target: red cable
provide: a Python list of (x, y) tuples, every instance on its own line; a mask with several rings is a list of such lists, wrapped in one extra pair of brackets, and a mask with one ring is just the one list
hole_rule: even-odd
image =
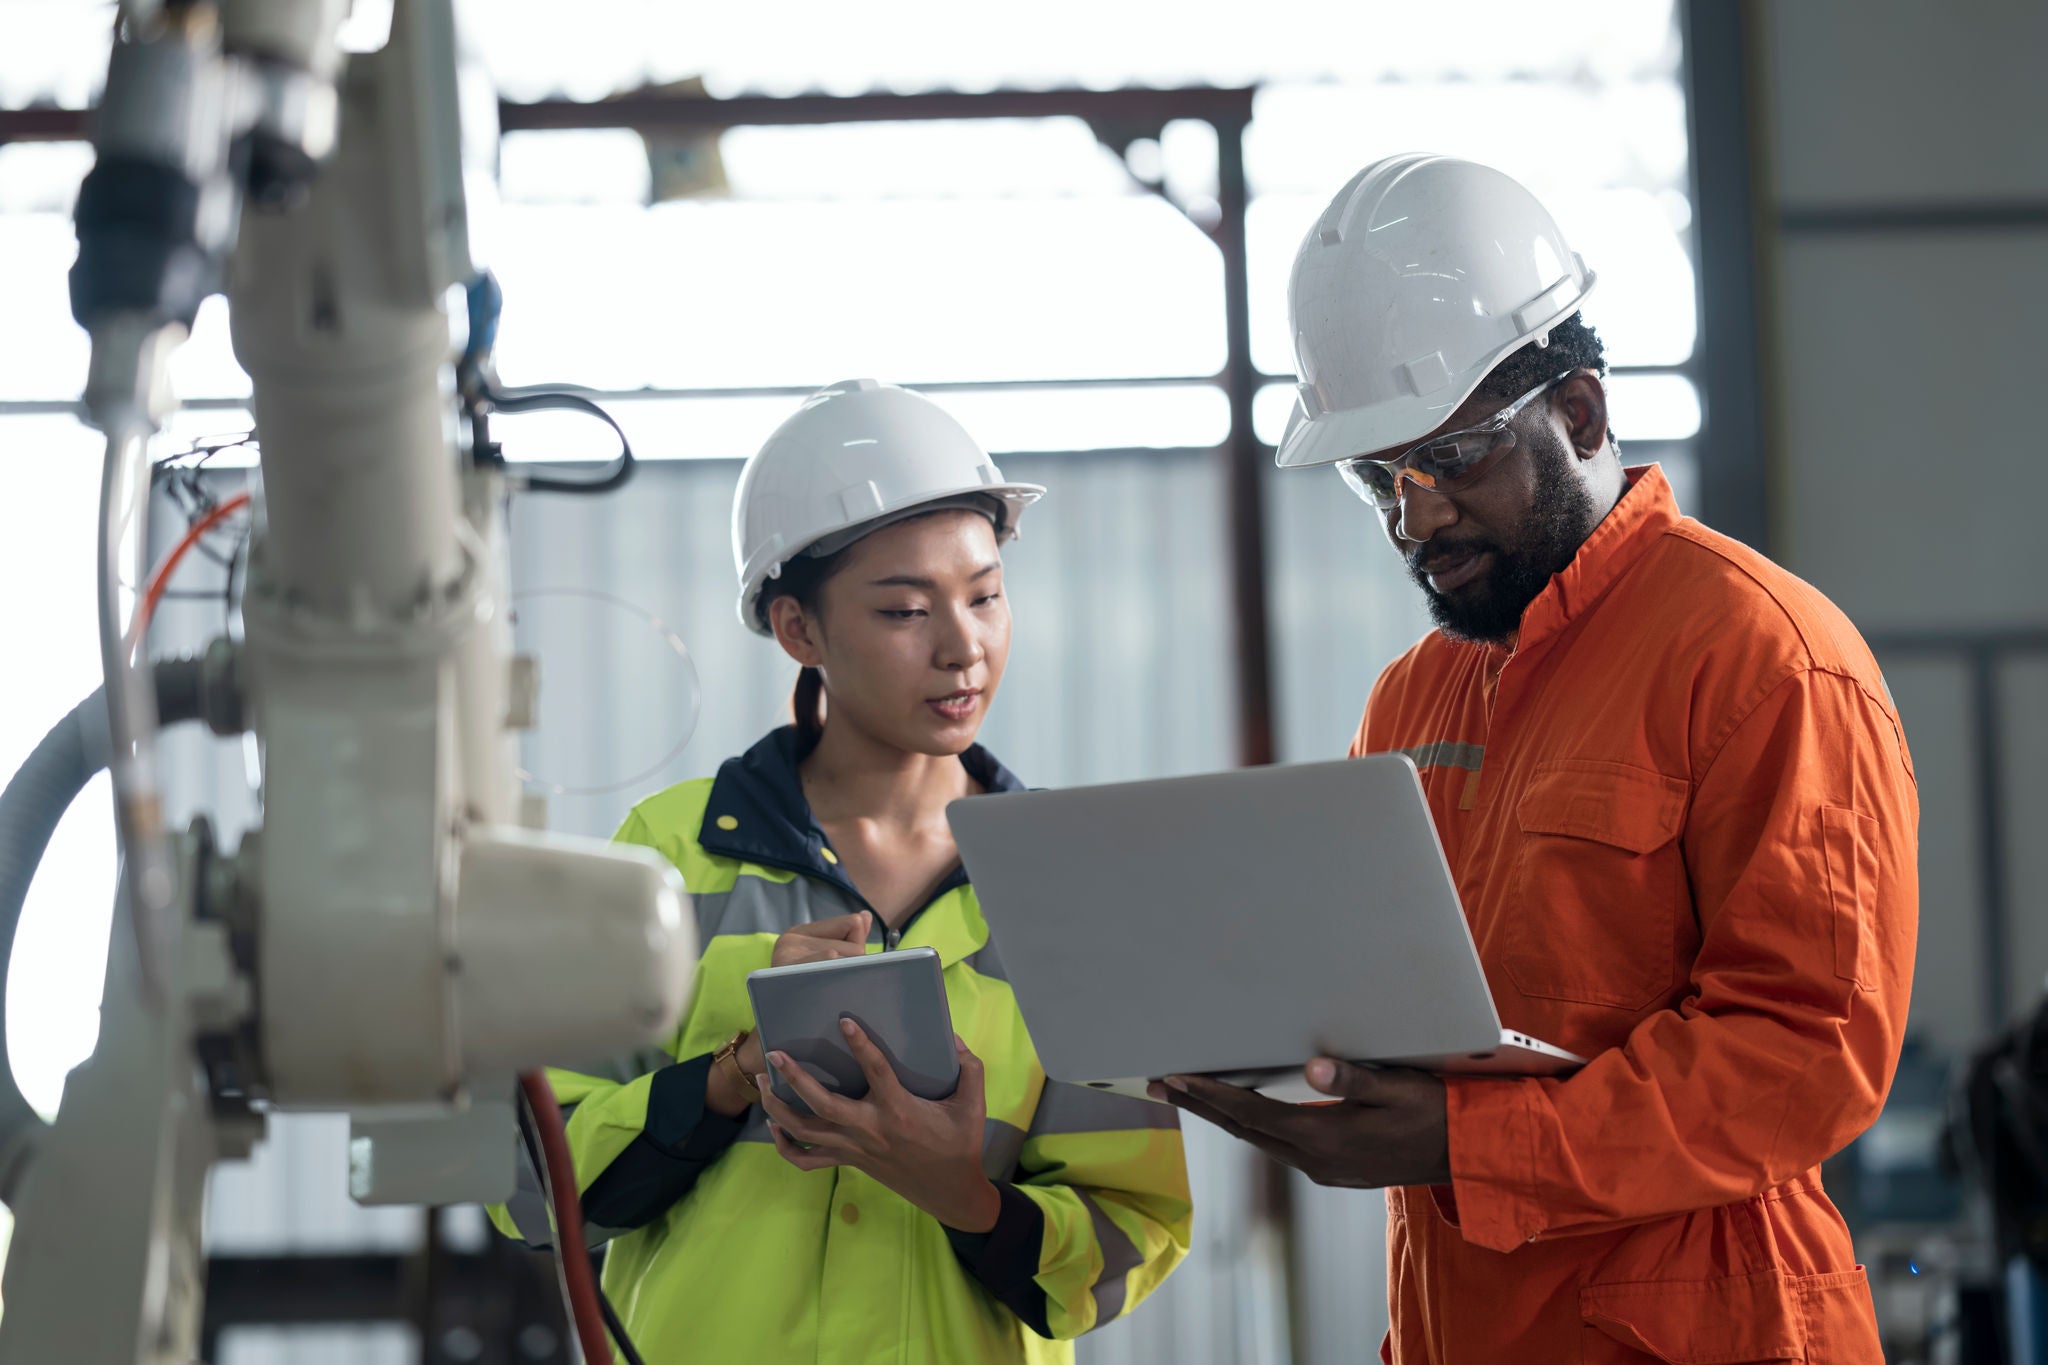
[(230, 515), (250, 503), (252, 495), (245, 490), (232, 496), (213, 508), (189, 527), (184, 535), (150, 575), (127, 637), (125, 655), (131, 655), (142, 638), (178, 564), (203, 535)]
[(556, 1251), (567, 1284), (572, 1318), (587, 1365), (613, 1365), (613, 1358), (603, 1321), (597, 1285), (586, 1246), (582, 1210), (561, 1112), (543, 1071), (521, 1072), (520, 1086), (536, 1122), (554, 1204)]

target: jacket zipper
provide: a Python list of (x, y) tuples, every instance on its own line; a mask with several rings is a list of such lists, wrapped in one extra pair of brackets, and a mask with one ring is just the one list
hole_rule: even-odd
[[(952, 878), (951, 873), (941, 885), (941, 890), (909, 915), (900, 929), (883, 929), (883, 951), (891, 951), (898, 947), (904, 933), (933, 904), (957, 887), (950, 885)], [(815, 868), (806, 865), (774, 859), (754, 853), (747, 853), (745, 858), (760, 865), (773, 867), (837, 886), (839, 882), (819, 876)], [(855, 888), (854, 893), (862, 908), (875, 915), (877, 924), (881, 924), (881, 917)], [(851, 889), (850, 881), (844, 884)]]

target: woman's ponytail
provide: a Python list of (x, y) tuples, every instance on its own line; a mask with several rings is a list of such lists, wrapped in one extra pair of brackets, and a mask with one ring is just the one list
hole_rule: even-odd
[(795, 723), (802, 745), (807, 749), (816, 745), (822, 734), (824, 719), (823, 675), (815, 667), (803, 666), (800, 671), (793, 691), (792, 702)]

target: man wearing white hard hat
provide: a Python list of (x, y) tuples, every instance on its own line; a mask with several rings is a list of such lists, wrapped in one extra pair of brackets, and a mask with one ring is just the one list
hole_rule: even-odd
[(1596, 278), (1533, 195), (1499, 171), (1451, 158), (1403, 155), (1370, 165), (1339, 192), (1300, 246), (1290, 294), (1301, 385), (1280, 465), (1331, 465), (1375, 513), (1427, 599), (1438, 628), (1388, 667), (1372, 689), (1352, 753), (1405, 752), (1415, 761), (1503, 1023), (1592, 1059), (1565, 1078), (1444, 1078), (1314, 1059), (1309, 1080), (1339, 1103), (1298, 1108), (1198, 1077), (1172, 1078), (1160, 1093), (1328, 1185), (1389, 1189), (1389, 1362), (1882, 1362), (1870, 1292), (1843, 1221), (1821, 1187), (1820, 1166), (1879, 1113), (1901, 1048), (1915, 945), (1917, 792), (1903, 730), (1874, 660), (1846, 618), (1815, 590), (1753, 551), (1682, 515), (1657, 467), (1624, 467), (1609, 421), (1602, 345), (1577, 311)]
[[(705, 780), (684, 782), (638, 802), (616, 837), (662, 851), (690, 890), (703, 946), (689, 1012), (665, 1050), (624, 1060), (606, 1075), (553, 1070), (588, 1222), (612, 1241), (603, 1281), (646, 1360), (832, 1364), (1072, 1361), (1072, 1340), (1133, 1310), (1188, 1252), (1191, 1211), (1177, 1115), (1156, 1105), (1048, 1080), (1037, 1058), (943, 814), (949, 801), (1022, 786), (976, 739), (1006, 668), (1012, 627), (999, 550), (1044, 488), (1008, 481), (971, 434), (933, 401), (901, 387), (856, 379), (821, 390), (780, 426), (742, 471), (731, 518), (740, 620), (800, 664), (793, 718)], [(763, 1056), (745, 983), (750, 971), (910, 948), (937, 953), (955, 1030), (961, 1083), (944, 1101), (912, 1095), (858, 1024), (842, 1024), (870, 1085), (859, 1101), (828, 1092), (785, 1055)], [(492, 1213), (501, 1230), (543, 1245), (552, 1234), (536, 1189)], [(803, 1113), (779, 1100), (766, 1075), (771, 1065), (810, 1107)]]

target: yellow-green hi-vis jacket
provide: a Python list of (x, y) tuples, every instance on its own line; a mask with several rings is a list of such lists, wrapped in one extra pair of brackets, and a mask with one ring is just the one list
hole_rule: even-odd
[[(690, 1011), (666, 1049), (596, 1068), (549, 1073), (564, 1110), (591, 1242), (610, 1241), (602, 1284), (649, 1365), (689, 1362), (968, 1365), (1072, 1360), (1070, 1340), (1131, 1310), (1167, 1277), (1189, 1247), (1191, 1208), (1180, 1134), (1173, 1109), (1046, 1079), (966, 877), (957, 871), (898, 932), (877, 931), (872, 950), (928, 945), (939, 953), (954, 1027), (986, 1067), (987, 1111), (982, 1164), (1002, 1196), (998, 1225), (980, 1236), (950, 1230), (876, 1181), (849, 1167), (802, 1173), (777, 1154), (758, 1106), (731, 1120), (703, 1108), (710, 1054), (752, 1019), (744, 978), (769, 963), (774, 939), (790, 926), (866, 908), (811, 815), (798, 781), (799, 737), (786, 727), (724, 765), (715, 779), (682, 783), (637, 804), (616, 837), (657, 849), (675, 863), (693, 897), (703, 946)], [(553, 1236), (530, 1170), (522, 1160), (522, 1192), (491, 1216), (504, 1232), (544, 1246)], [(1019, 782), (978, 746), (962, 760), (988, 791), (1018, 789)]]

